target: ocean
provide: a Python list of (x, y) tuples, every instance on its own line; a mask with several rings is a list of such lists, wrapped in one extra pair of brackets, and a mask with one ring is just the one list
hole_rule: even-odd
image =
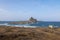
[(47, 26), (52, 25), (56, 27), (60, 27), (60, 22), (47, 22), (43, 21), (45, 22), (40, 22), (40, 21), (36, 23), (30, 24), (8, 24), (9, 22), (13, 22), (11, 21), (0, 21), (0, 25), (4, 25), (15, 26), (28, 26), (32, 27), (30, 26), (41, 27), (49, 27)]

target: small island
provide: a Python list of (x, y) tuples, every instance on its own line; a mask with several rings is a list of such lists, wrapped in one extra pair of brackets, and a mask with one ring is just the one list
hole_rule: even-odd
[(30, 24), (38, 22), (37, 21), (37, 19), (35, 19), (32, 17), (31, 17), (26, 21), (22, 21), (10, 22), (7, 24)]

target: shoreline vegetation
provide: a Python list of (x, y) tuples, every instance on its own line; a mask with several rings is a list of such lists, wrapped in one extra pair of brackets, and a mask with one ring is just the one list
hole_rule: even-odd
[(52, 28), (54, 29), (48, 28), (28, 28), (20, 27), (16, 27), (4, 26), (0, 26), (0, 40), (60, 40), (60, 28)]

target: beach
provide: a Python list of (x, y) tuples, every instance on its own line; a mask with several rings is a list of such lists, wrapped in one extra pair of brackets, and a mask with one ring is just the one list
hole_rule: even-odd
[(53, 29), (49, 28), (30, 28), (20, 27), (16, 27), (12, 26), (14, 27), (8, 26), (0, 26), (0, 40), (60, 40), (60, 28), (51, 28)]

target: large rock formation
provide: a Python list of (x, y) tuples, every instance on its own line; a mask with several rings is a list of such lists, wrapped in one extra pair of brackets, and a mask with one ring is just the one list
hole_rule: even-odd
[(32, 16), (29, 20), (29, 23), (36, 23), (37, 21), (37, 19), (34, 19)]

